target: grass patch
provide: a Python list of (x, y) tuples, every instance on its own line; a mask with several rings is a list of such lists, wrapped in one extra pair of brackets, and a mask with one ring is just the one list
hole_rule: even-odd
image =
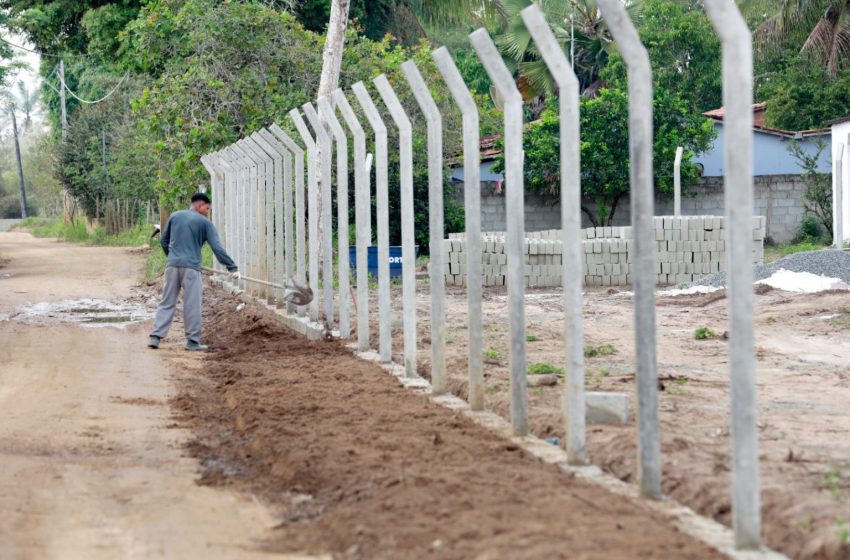
[(587, 358), (591, 358), (601, 356), (606, 356), (615, 354), (617, 351), (615, 347), (611, 344), (604, 344), (597, 346), (589, 345), (585, 346), (584, 351), (584, 356)]
[(493, 360), (497, 360), (501, 357), (500, 356), (499, 352), (495, 349), (493, 348), (489, 348), (483, 352), (483, 357), (486, 359)]
[(527, 375), (545, 375), (550, 374), (563, 375), (564, 371), (563, 369), (546, 363), (535, 363), (528, 366), (527, 371)]
[(708, 327), (700, 327), (694, 330), (694, 338), (697, 340), (704, 340), (716, 338), (717, 334)]
[(798, 243), (778, 245), (765, 245), (764, 250), (764, 260), (765, 264), (773, 262), (781, 258), (799, 252), (825, 249), (826, 244), (810, 240)]
[(539, 336), (538, 338), (537, 336), (532, 334), (528, 334), (527, 336), (526, 334), (526, 341), (529, 342), (535, 342), (539, 340)]

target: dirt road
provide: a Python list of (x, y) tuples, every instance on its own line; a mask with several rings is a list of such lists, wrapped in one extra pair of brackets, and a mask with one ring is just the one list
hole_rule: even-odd
[(165, 358), (176, 353), (188, 368), (199, 366), (200, 359), (173, 348), (155, 352), (144, 349), (148, 323), (137, 323), (122, 329), (111, 327), (87, 328), (78, 324), (57, 324), (53, 313), (21, 321), (17, 310), (31, 304), (88, 298), (115, 301), (140, 298), (132, 292), (144, 261), (126, 249), (85, 247), (35, 239), (24, 233), (0, 233), (0, 513), (0, 558), (7, 560), (41, 559), (198, 558), (285, 558), (259, 549), (268, 538), (273, 521), (265, 508), (248, 494), (237, 494), (196, 485), (198, 465), (181, 450), (190, 435), (174, 426), (166, 400), (175, 393)]

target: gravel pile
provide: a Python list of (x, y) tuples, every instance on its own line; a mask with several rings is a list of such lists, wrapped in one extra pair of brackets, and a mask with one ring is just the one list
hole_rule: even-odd
[[(846, 283), (850, 284), (850, 252), (828, 249), (824, 250), (809, 251), (792, 254), (767, 265), (758, 265), (754, 267), (754, 281), (762, 280), (771, 276), (780, 269), (796, 272), (807, 272), (818, 275), (834, 278), (838, 278)], [(726, 285), (726, 272), (720, 272), (705, 277), (688, 285), (689, 286), (711, 286), (720, 287)]]

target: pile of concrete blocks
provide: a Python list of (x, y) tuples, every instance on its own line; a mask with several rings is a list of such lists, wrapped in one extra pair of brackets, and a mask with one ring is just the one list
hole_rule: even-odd
[[(722, 216), (659, 216), (654, 219), (654, 230), (657, 247), (656, 270), (658, 285), (668, 285), (690, 282), (725, 269), (725, 231)], [(596, 227), (583, 229), (582, 276), (586, 286), (624, 286), (632, 284), (632, 227)], [(527, 233), (523, 243), (524, 277), (526, 287), (556, 287), (562, 285), (562, 242), (560, 229)], [(503, 232), (482, 232), (482, 278), (485, 286), (500, 286), (506, 283), (507, 258)], [(446, 265), (446, 281), (448, 285), (466, 285), (467, 279), (466, 238), (464, 232), (449, 235), (445, 243), (442, 257)], [(765, 233), (765, 217), (758, 216), (753, 218), (752, 253), (753, 263), (760, 264), (763, 260), (763, 245)]]

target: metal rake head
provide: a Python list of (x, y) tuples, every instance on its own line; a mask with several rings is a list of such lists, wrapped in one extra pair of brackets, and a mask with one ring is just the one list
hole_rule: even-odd
[(312, 289), (305, 285), (300, 284), (293, 278), (289, 278), (287, 281), (283, 297), (284, 301), (300, 306), (306, 305), (312, 302), (314, 295)]

